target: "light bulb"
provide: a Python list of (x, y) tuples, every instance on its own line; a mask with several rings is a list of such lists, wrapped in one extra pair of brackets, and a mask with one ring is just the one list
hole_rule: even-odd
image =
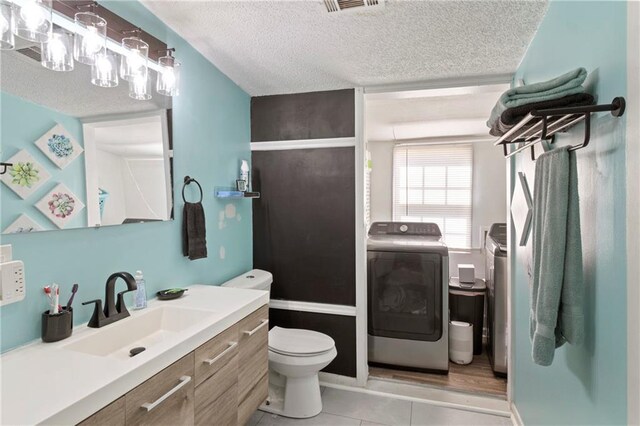
[(96, 55), (94, 63), (91, 70), (91, 83), (100, 87), (114, 87), (118, 85), (118, 74), (116, 68), (116, 59), (115, 55), (105, 50), (104, 52)]
[(21, 18), (24, 20), (26, 27), (32, 31), (34, 31), (45, 22), (46, 18), (45, 10), (35, 1), (31, 0), (25, 3), (21, 6), (20, 13)]
[(54, 36), (48, 43), (48, 48), (50, 52), (50, 56), (52, 61), (57, 62), (62, 62), (67, 52), (66, 48), (63, 42), (59, 38)]
[(144, 72), (144, 71), (139, 74), (135, 75), (129, 83), (129, 96), (134, 99), (139, 100), (147, 100), (151, 99), (151, 95), (149, 92), (148, 71)]
[(84, 51), (90, 53), (94, 54), (99, 52), (103, 46), (104, 42), (104, 37), (98, 33), (98, 29), (95, 27), (88, 27), (87, 32), (84, 36), (82, 40), (83, 46)]
[(98, 70), (99, 74), (104, 75), (110, 73), (112, 70), (112, 65), (107, 56), (105, 55), (101, 55), (97, 57), (95, 66)]
[(172, 91), (175, 85), (176, 78), (175, 75), (173, 68), (167, 68), (163, 71), (162, 76), (162, 78), (164, 83), (167, 88), (167, 91)]
[(0, 34), (4, 34), (6, 32), (10, 30), (9, 21), (2, 15), (0, 15)]

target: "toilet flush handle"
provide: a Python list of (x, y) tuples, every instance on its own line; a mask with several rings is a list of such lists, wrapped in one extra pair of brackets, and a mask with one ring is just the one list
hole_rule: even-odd
[(257, 326), (257, 327), (250, 331), (244, 331), (243, 333), (246, 335), (251, 336), (257, 332), (262, 328), (268, 324), (268, 319), (262, 319), (260, 325)]

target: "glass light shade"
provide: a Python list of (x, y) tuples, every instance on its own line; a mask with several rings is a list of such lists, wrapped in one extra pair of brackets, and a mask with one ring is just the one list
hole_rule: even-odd
[(104, 48), (103, 51), (97, 54), (91, 69), (91, 83), (100, 87), (116, 87), (118, 84), (118, 71), (116, 55)]
[(129, 83), (129, 96), (134, 99), (139, 100), (149, 100), (153, 97), (151, 95), (149, 73), (147, 69), (144, 72), (135, 76)]
[(10, 50), (15, 48), (15, 42), (14, 35), (11, 28), (11, 23), (12, 7), (11, 3), (4, 1), (0, 1), (0, 50)]
[(12, 8), (12, 30), (14, 34), (26, 40), (37, 42), (44, 42), (48, 40), (52, 29), (52, 4), (51, 0), (26, 0), (20, 5), (14, 4)]
[(81, 30), (74, 35), (74, 58), (79, 62), (89, 65), (93, 65), (96, 55), (102, 51), (106, 44), (106, 38), (107, 24), (106, 20), (92, 12), (80, 12), (75, 14), (74, 21)]
[(156, 87), (156, 90), (159, 94), (167, 96), (175, 96), (179, 95), (179, 86), (181, 65), (173, 56), (170, 55), (158, 58), (158, 63), (161, 67), (162, 71), (158, 72)]
[(74, 63), (72, 51), (72, 34), (63, 30), (57, 29), (52, 31), (52, 33), (49, 39), (41, 44), (41, 64), (46, 68), (55, 71), (72, 71), (74, 68)]
[(127, 81), (132, 81), (136, 76), (141, 75), (147, 72), (147, 64), (149, 47), (148, 44), (138, 37), (128, 37), (122, 39), (122, 47), (126, 50), (126, 54), (121, 56), (120, 69), (120, 77)]

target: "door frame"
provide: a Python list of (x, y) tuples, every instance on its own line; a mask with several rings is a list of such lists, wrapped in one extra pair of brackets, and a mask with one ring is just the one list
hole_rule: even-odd
[(638, 214), (640, 207), (640, 144), (640, 84), (637, 79), (640, 74), (640, 3), (636, 1), (629, 1), (627, 12), (627, 105), (628, 111), (626, 119), (627, 123), (626, 148), (626, 192), (627, 204), (626, 208), (627, 238), (627, 358), (628, 395), (627, 404), (627, 424), (640, 425), (640, 366), (637, 361), (640, 357), (640, 314), (637, 309), (640, 304), (640, 288), (638, 280), (640, 273), (640, 264), (636, 261), (640, 256), (640, 220)]
[[(365, 114), (366, 110), (365, 95), (382, 93), (439, 89), (448, 89), (471, 86), (481, 86), (497, 84), (510, 84), (513, 80), (513, 74), (498, 74), (450, 79), (442, 79), (418, 82), (361, 87), (355, 87), (355, 142), (356, 216), (355, 221), (356, 227), (356, 348), (357, 386), (366, 387), (368, 378), (367, 301), (367, 260), (365, 210), (365, 171), (367, 144)], [(511, 380), (509, 380), (507, 390), (507, 402), (511, 404)], [(511, 345), (508, 341), (508, 358), (511, 363)], [(508, 298), (508, 313), (511, 308), (511, 300)], [(508, 207), (504, 206), (509, 217)]]

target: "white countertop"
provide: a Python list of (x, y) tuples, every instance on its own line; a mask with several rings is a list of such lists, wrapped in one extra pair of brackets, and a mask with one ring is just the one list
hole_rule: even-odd
[[(167, 337), (134, 357), (124, 358), (91, 355), (64, 348), (70, 344), (107, 329), (113, 325), (95, 329), (84, 325), (75, 327), (72, 337), (55, 343), (36, 342), (11, 351), (0, 357), (1, 378), (0, 407), (0, 423), (4, 425), (59, 424), (76, 424), (126, 393), (268, 302), (269, 292), (214, 286), (196, 285), (190, 287), (183, 297), (172, 301), (151, 300), (147, 309), (130, 312), (132, 318), (163, 306), (171, 306), (209, 311), (211, 315), (180, 333)], [(126, 322), (129, 317), (115, 323)]]

